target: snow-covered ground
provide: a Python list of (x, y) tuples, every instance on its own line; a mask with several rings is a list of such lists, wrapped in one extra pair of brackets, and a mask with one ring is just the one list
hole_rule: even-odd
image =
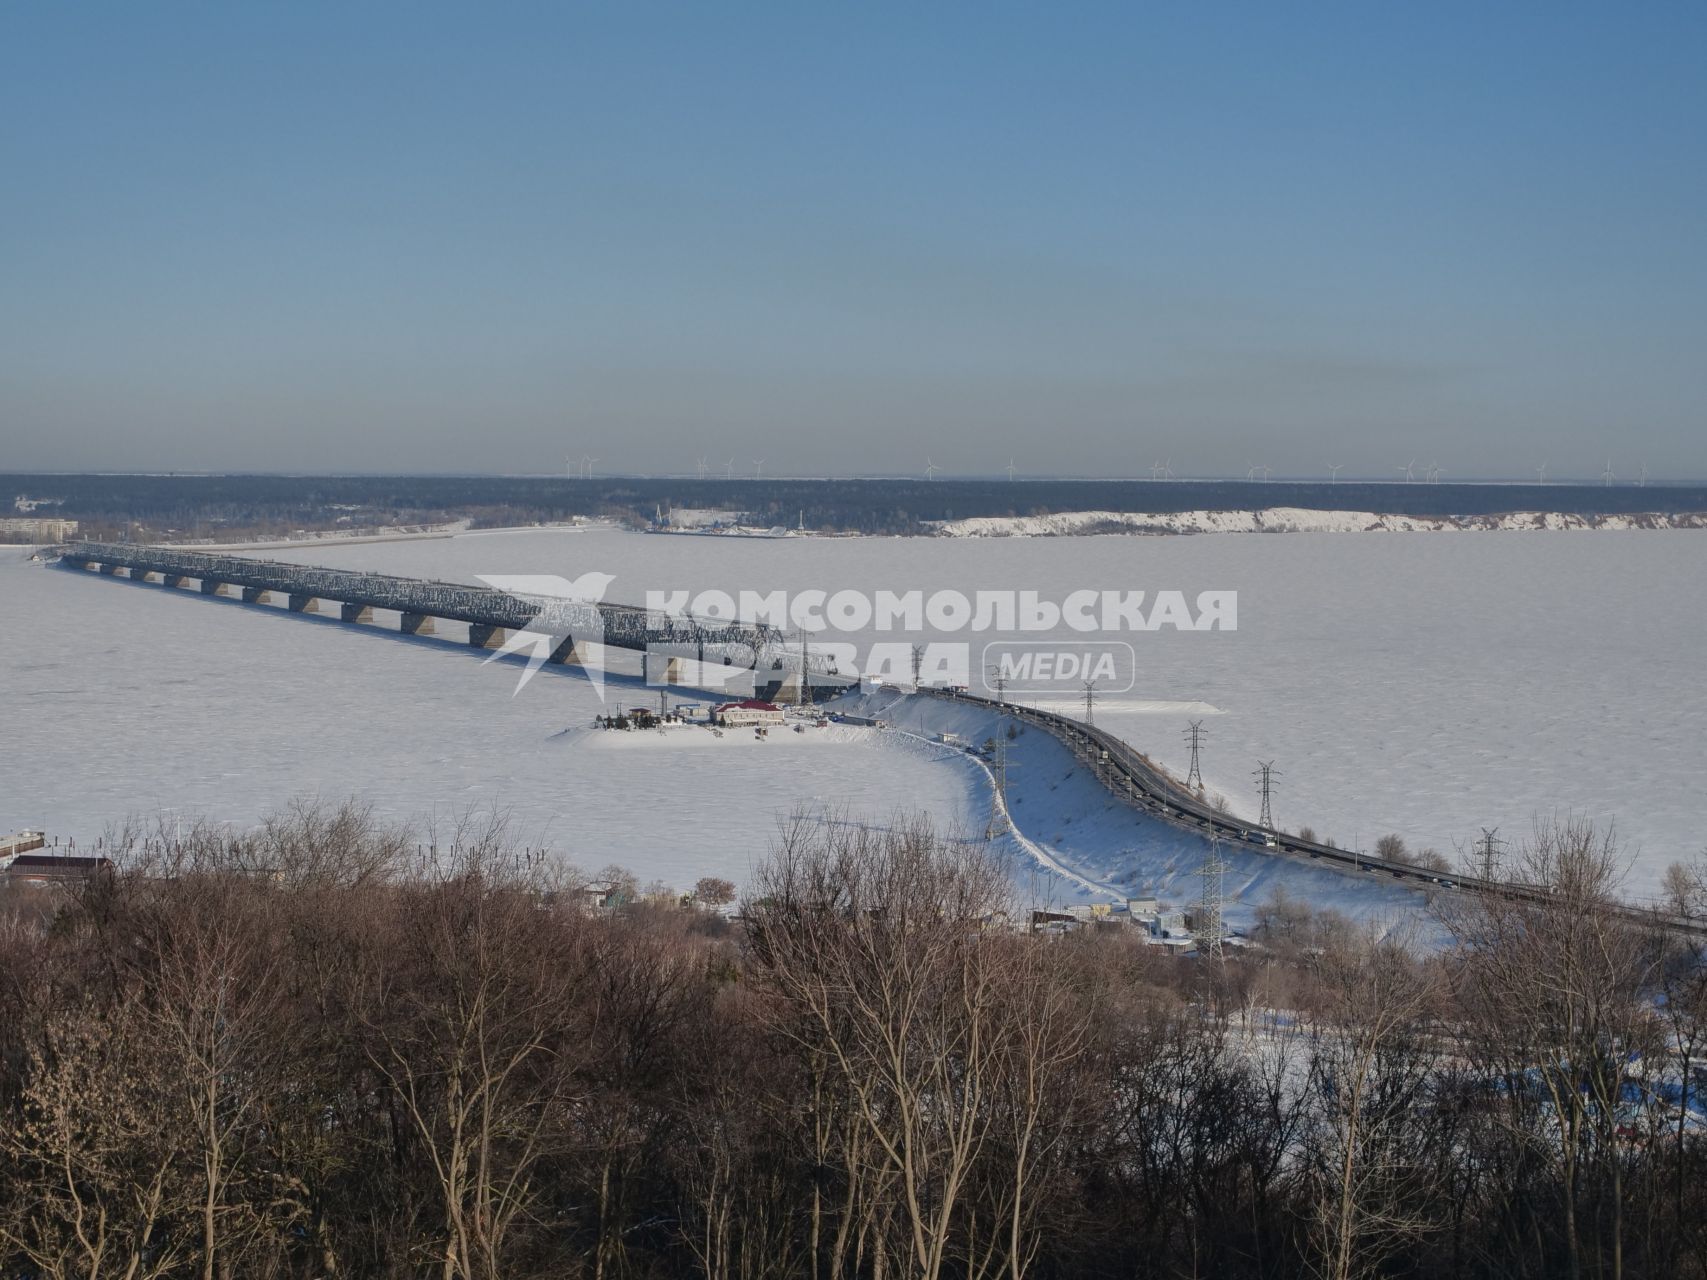
[[(1386, 831), (1449, 854), (1486, 824), (1521, 837), (1535, 814), (1568, 809), (1616, 823), (1638, 860), (1627, 889), (1650, 894), (1666, 864), (1704, 846), (1697, 760), (1707, 735), (1702, 636), (1707, 634), (1707, 532), (1634, 532), (1592, 539), (1547, 533), (1466, 538), (1294, 538), (808, 539), (664, 538), (586, 527), (294, 549), (280, 558), (466, 581), (493, 574), (611, 572), (610, 600), (643, 603), (648, 590), (1038, 590), (1058, 600), (1070, 589), (1238, 590), (1238, 631), (1137, 633), (1137, 686), (1098, 701), (1096, 720), (1182, 774), (1186, 718), (1206, 719), (1205, 782), (1253, 815), (1255, 761), (1277, 761), (1276, 821), (1365, 848)], [(595, 733), (587, 728), (600, 703), (585, 681), (553, 671), (513, 698), (516, 670), (441, 639), (410, 639), (30, 565), (12, 549), (0, 553), (0, 710), (13, 744), (0, 780), (0, 828), (35, 826), (84, 840), (126, 813), (169, 807), (243, 822), (301, 792), (366, 795), (395, 817), (448, 819), (473, 806), (509, 808), (519, 840), (550, 844), (590, 867), (614, 860), (676, 883), (715, 873), (741, 880), (790, 810), (827, 805), (878, 822), (900, 809), (928, 809), (943, 825), (981, 830), (989, 808), (988, 780), (973, 760), (904, 735), (843, 728), (749, 740)], [(1088, 880), (1120, 891), (1172, 885), (1180, 899), (1200, 854), (1173, 831), (1104, 809), (1112, 802), (1052, 774), (1053, 766), (1013, 773), (1014, 815), (1024, 834)], [(655, 699), (655, 694), (617, 679), (612, 699)]]
[[(925, 743), (946, 730), (967, 746), (934, 748), (946, 762), (995, 737), (1004, 743), (1007, 806), (1012, 826), (1007, 842), (1017, 877), (1032, 898), (1103, 900), (1150, 896), (1185, 906), (1198, 900), (1201, 867), (1208, 852), (1208, 841), (1148, 816), (1113, 795), (1053, 736), (1015, 721), (1013, 738), (1006, 736), (1007, 719), (973, 705), (951, 703), (927, 696), (876, 689), (831, 705), (885, 721), (893, 732)], [(1352, 918), (1378, 923), (1399, 923), (1425, 905), (1423, 895), (1378, 875), (1352, 875), (1223, 844), (1225, 920), (1237, 928), (1249, 927), (1256, 909), (1279, 888), (1318, 907), (1335, 909)]]
[(1253, 510), (1198, 510), (1164, 513), (1085, 511), (1021, 517), (983, 517), (931, 522), (938, 535), (954, 537), (1048, 537), (1092, 534), (1279, 533), (1526, 531), (1621, 531), (1670, 529), (1707, 529), (1707, 513), (1604, 515), (1530, 511), (1491, 515), (1425, 517), (1357, 511), (1273, 507)]

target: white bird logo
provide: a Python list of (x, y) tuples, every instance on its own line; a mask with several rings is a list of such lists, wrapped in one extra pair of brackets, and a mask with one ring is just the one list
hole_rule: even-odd
[(604, 700), (604, 667), (585, 664), (584, 645), (591, 643), (603, 644), (605, 633), (603, 615), (598, 606), (615, 575), (591, 570), (570, 581), (558, 575), (477, 575), (485, 584), (536, 607), (536, 613), (524, 629), (513, 631), (486, 660), (486, 664), (518, 653), (527, 653), (527, 663), (511, 696), (521, 693), (540, 667), (567, 643), (580, 656), (586, 676)]

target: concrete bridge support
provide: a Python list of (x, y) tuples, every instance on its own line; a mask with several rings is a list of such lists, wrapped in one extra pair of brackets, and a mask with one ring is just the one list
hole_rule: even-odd
[(549, 658), (549, 662), (565, 665), (585, 665), (585, 657), (578, 649), (573, 639), (564, 639), (553, 650)]
[(468, 644), (473, 647), (492, 649), (502, 648), (506, 639), (505, 628), (470, 622)]
[(185, 588), (190, 580), (188, 577), (180, 575), (167, 575), (164, 579), (164, 584), (173, 589), (180, 589)]
[(343, 603), (340, 607), (340, 617), (342, 622), (367, 624), (373, 621), (371, 607), (359, 604)]
[(319, 613), (316, 597), (292, 593), (288, 597), (288, 607), (290, 612), (297, 613)]
[(215, 579), (201, 579), (200, 584), (200, 592), (205, 595), (212, 596), (220, 596), (224, 594), (224, 584)]
[(105, 576), (117, 576), (118, 572), (118, 566), (104, 563), (99, 565), (99, 572)]
[(402, 633), (412, 635), (435, 635), (434, 621), (431, 616), (413, 613), (403, 613), (400, 618), (400, 629)]
[(244, 603), (259, 604), (267, 604), (271, 602), (271, 593), (264, 588), (252, 587), (243, 587), (241, 591), (241, 598)]

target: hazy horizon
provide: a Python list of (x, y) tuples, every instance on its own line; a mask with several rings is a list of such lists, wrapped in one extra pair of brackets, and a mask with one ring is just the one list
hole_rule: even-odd
[(283, 8), (10, 5), (0, 16), (0, 155), (13, 197), (0, 208), (0, 471), (562, 474), (565, 456), (596, 455), (598, 474), (694, 475), (697, 465), (769, 476), (956, 475), (1144, 476), (1165, 460), (1179, 477), (1238, 478), (1254, 463), (1294, 479), (1393, 479), (1409, 459), (1454, 481), (1548, 479), (1665, 483), (1707, 476), (1706, 176), (1696, 158), (1707, 117), (1701, 8), (1494, 10), (1455, 3), (1411, 11), (1091, 5), (1047, 13), (1018, 6), (821, 9), (340, 7), (311, 3)]

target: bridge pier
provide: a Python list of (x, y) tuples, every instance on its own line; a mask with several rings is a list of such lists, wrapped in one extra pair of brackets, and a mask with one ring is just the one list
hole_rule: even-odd
[(113, 564), (103, 563), (99, 565), (99, 572), (105, 576), (117, 576), (118, 572), (118, 566)]
[(311, 595), (304, 595), (293, 593), (288, 596), (288, 608), (291, 613), (318, 613), (317, 598)]
[(434, 622), (432, 616), (406, 612), (400, 615), (400, 631), (405, 634), (414, 635), (431, 635), (435, 634)]
[(585, 665), (584, 655), (579, 652), (574, 639), (564, 639), (553, 649), (548, 662), (565, 665)]
[(357, 623), (366, 624), (373, 622), (371, 606), (348, 603), (342, 603), (340, 607), (340, 620), (346, 623)]
[(506, 639), (505, 629), (497, 626), (470, 622), (468, 644), (473, 647), (492, 649), (502, 648)]
[(224, 592), (224, 584), (215, 579), (204, 578), (200, 582), (200, 593), (208, 596), (222, 596)]
[(241, 598), (244, 603), (259, 604), (267, 604), (271, 602), (271, 592), (264, 588), (254, 587), (242, 587), (241, 592)]
[(180, 589), (185, 588), (190, 579), (182, 575), (171, 574), (164, 577), (164, 585), (173, 589)]
[(679, 656), (657, 653), (647, 653), (644, 660), (645, 666), (645, 679), (649, 685), (678, 685), (683, 683), (683, 659)]

